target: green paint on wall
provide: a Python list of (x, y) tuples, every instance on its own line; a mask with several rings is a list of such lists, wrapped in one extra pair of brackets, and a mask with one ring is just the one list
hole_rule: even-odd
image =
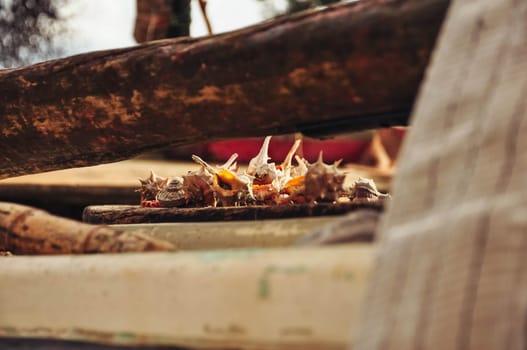
[(193, 253), (193, 255), (197, 255), (200, 260), (207, 262), (215, 262), (222, 261), (228, 259), (246, 259), (251, 258), (258, 255), (264, 251), (261, 249), (256, 249), (245, 249), (227, 250), (207, 251), (200, 253)]
[(303, 265), (282, 266), (272, 265), (268, 265), (263, 271), (262, 275), (259, 280), (258, 293), (259, 298), (263, 300), (269, 299), (271, 294), (271, 290), (270, 279), (272, 275), (280, 274), (293, 275), (298, 275), (307, 272), (307, 268)]

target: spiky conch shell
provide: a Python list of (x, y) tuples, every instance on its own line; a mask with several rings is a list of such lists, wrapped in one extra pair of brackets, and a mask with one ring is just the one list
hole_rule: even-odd
[[(303, 203), (305, 200), (304, 194), (305, 190), (305, 173), (307, 170), (306, 164), (304, 159), (295, 154), (301, 142), (301, 139), (297, 139), (294, 143), (281, 165), (282, 171), (283, 173), (278, 185), (280, 194), (275, 199), (275, 204), (286, 204)], [(292, 164), (293, 155), (297, 161), (298, 164), (295, 168)]]
[(184, 190), (187, 205), (192, 206), (214, 206), (215, 204), (214, 194), (212, 188), (213, 176), (206, 169), (202, 168), (195, 171), (190, 171), (185, 175), (183, 177), (183, 192)]
[(268, 153), (271, 136), (266, 136), (257, 155), (250, 160), (244, 175), (250, 182), (251, 195), (253, 196), (255, 204), (267, 204), (272, 201), (279, 191), (276, 181), (280, 178), (281, 174), (274, 163), (269, 163), (270, 158)]
[(142, 187), (135, 191), (140, 192), (141, 198), (141, 203), (148, 201), (155, 201), (158, 193), (165, 187), (168, 181), (168, 178), (164, 178), (155, 174), (153, 171), (150, 171), (149, 177), (145, 179), (139, 179), (141, 186)]
[(235, 166), (235, 160), (238, 156), (235, 152), (224, 165), (215, 168), (211, 166), (198, 156), (194, 155), (193, 154), (192, 159), (203, 167), (208, 172), (212, 175), (212, 182), (210, 186), (215, 198), (215, 205), (220, 206), (235, 206), (246, 205), (254, 200), (251, 188), (252, 182), (250, 177), (240, 176), (232, 170)]
[(258, 154), (250, 160), (246, 172), (245, 173), (253, 178), (253, 183), (260, 185), (269, 184), (275, 179), (279, 176), (276, 167), (275, 163), (269, 163), (270, 158), (268, 152), (271, 136), (266, 136), (261, 148)]
[(325, 164), (323, 160), (322, 152), (320, 152), (318, 160), (314, 163), (307, 166), (307, 171), (305, 175), (305, 197), (308, 202), (334, 202), (346, 192), (343, 186), (346, 175), (338, 170), (338, 166), (342, 160), (336, 162), (331, 165)]
[(229, 170), (223, 169), (214, 174), (212, 187), (216, 196), (217, 204), (219, 206), (239, 206), (246, 205), (255, 200), (252, 192), (252, 184), (250, 178), (245, 178), (234, 173)]

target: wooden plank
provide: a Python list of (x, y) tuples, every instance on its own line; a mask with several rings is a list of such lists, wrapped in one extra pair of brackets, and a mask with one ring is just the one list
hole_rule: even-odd
[(393, 189), (393, 201), (383, 220), (379, 255), (353, 348), (358, 350), (413, 349), (479, 349), (525, 349), (527, 345), (526, 330), (527, 300), (527, 189), (525, 185), (527, 162), (527, 1), (455, 0), (450, 10), (413, 116), (413, 124), (402, 153)]
[(367, 208), (380, 211), (384, 208), (382, 204), (360, 204), (347, 202), (349, 203), (327, 203), (284, 205), (271, 205), (228, 207), (177, 208), (144, 208), (139, 206), (119, 205), (103, 205), (86, 207), (83, 213), (83, 221), (92, 224), (127, 224), (173, 222), (193, 222), (216, 221), (249, 220), (258, 220), (318, 216), (341, 215), (351, 211)]
[(142, 234), (115, 229), (105, 226), (90, 225), (67, 219), (54, 216), (44, 211), (29, 207), (11, 203), (0, 202), (0, 252), (6, 252), (16, 254), (82, 254), (105, 253), (136, 252), (163, 251), (172, 251), (176, 248), (165, 241), (157, 240)]
[(246, 221), (183, 223), (134, 224), (112, 225), (112, 228), (149, 235), (156, 239), (168, 241), (180, 250), (203, 250), (237, 248), (253, 248), (280, 247), (337, 244), (352, 242), (371, 242), (375, 240), (375, 232), (381, 213), (375, 209), (360, 209), (343, 216), (332, 216), (310, 217), (274, 220)]
[(129, 345), (176, 345), (200, 348), (279, 349), (346, 349), (349, 339), (349, 331), (356, 325), (355, 320), (368, 279), (374, 248), (370, 245), (343, 246), (324, 248), (212, 251), (206, 252), (44, 257), (3, 257), (0, 279), (6, 288), (0, 288), (0, 336), (7, 337), (49, 338), (90, 341), (108, 344)]
[(117, 348), (112, 345), (95, 344), (86, 342), (49, 339), (27, 338), (0, 338), (0, 347), (4, 349), (19, 350), (183, 350), (185, 348), (169, 346), (120, 346)]
[(302, 131), (308, 133), (337, 132), (356, 129), (405, 124), (446, 9), (449, 0), (366, 0), (309, 11), (229, 33), (203, 38), (167, 39), (129, 48), (90, 53), (47, 62), (24, 68), (0, 71), (0, 164), (0, 178), (65, 168), (91, 165), (127, 159), (141, 152), (174, 144), (178, 145), (217, 139), (254, 136)]
[(145, 234), (160, 240), (168, 241), (180, 250), (201, 250), (245, 248), (287, 247), (293, 245), (299, 238), (315, 229), (322, 229), (326, 225), (340, 218), (332, 216), (326, 217), (284, 219), (276, 220), (261, 220), (255, 225), (255, 221), (213, 222), (189, 222), (142, 224), (131, 224), (111, 225), (112, 228)]

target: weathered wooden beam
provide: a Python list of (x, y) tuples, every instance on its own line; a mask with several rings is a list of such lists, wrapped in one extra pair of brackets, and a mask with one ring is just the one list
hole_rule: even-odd
[(83, 221), (92, 224), (128, 224), (174, 222), (202, 222), (225, 221), (279, 219), (289, 218), (343, 215), (351, 211), (362, 209), (369, 209), (380, 212), (384, 209), (383, 204), (373, 203), (347, 203), (312, 203), (289, 205), (262, 205), (231, 207), (220, 207), (178, 208), (174, 207), (168, 208), (155, 208), (141, 207), (137, 205), (96, 205), (85, 207), (83, 214)]
[(449, 0), (364, 0), (359, 2), (310, 11), (225, 34), (196, 39), (169, 39), (129, 48), (90, 53), (43, 63), (19, 69), (0, 71), (0, 178), (64, 168), (90, 165), (126, 159), (144, 151), (172, 144), (182, 144), (214, 139), (303, 131), (315, 132), (372, 127), (406, 123)]
[(169, 243), (138, 233), (115, 229), (105, 226), (83, 224), (76, 221), (57, 217), (49, 214), (44, 211), (29, 207), (10, 203), (0, 202), (0, 252), (9, 252), (15, 254), (76, 254), (99, 253), (135, 252), (156, 251), (170, 251), (176, 248)]
[[(349, 333), (354, 327), (369, 278), (370, 267), (375, 253), (375, 245), (358, 244), (333, 247), (307, 247), (303, 249), (241, 249), (198, 252), (151, 254), (106, 254), (95, 258), (87, 256), (2, 257), (0, 272), (1, 289), (0, 344), (2, 349), (18, 349), (2, 337), (16, 337), (25, 349), (64, 349), (57, 343), (24, 342), (23, 338), (39, 338), (77, 340), (124, 346), (178, 346), (195, 349), (234, 349), (327, 350), (346, 349), (351, 338)], [(82, 348), (78, 344), (70, 344), (72, 349), (110, 349), (88, 346)]]

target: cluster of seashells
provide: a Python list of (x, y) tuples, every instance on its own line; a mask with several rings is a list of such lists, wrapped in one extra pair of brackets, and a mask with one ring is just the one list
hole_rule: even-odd
[[(196, 171), (190, 171), (185, 175), (166, 178), (157, 175), (152, 171), (147, 179), (140, 179), (141, 207), (194, 207), (217, 206), (272, 205), (329, 202), (335, 202), (342, 199), (360, 203), (375, 202), (389, 196), (378, 191), (373, 180), (361, 178), (349, 188), (344, 187), (345, 174), (338, 169), (340, 161), (330, 164), (324, 164), (321, 152), (317, 161), (312, 164), (295, 154), (302, 140), (296, 140), (282, 164), (271, 163), (268, 152), (271, 136), (267, 136), (258, 154), (251, 159), (246, 170), (240, 173), (236, 161), (238, 154), (234, 153), (224, 165), (213, 167), (196, 155), (192, 155), (192, 159), (202, 167)], [(291, 164), (294, 157), (298, 165)]]

